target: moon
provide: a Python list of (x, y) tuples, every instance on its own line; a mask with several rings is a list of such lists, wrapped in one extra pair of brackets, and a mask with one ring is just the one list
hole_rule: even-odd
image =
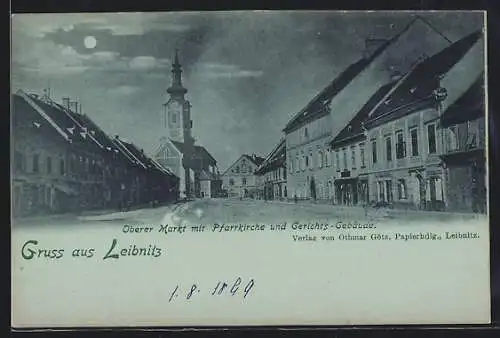
[(86, 48), (91, 49), (95, 48), (97, 44), (97, 41), (95, 37), (93, 36), (86, 36), (84, 39), (84, 44)]

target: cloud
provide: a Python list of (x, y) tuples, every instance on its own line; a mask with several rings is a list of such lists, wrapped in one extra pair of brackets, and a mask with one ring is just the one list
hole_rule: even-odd
[(204, 63), (199, 66), (200, 68), (200, 75), (204, 77), (211, 78), (245, 78), (254, 77), (252, 78), (263, 76), (264, 72), (260, 70), (249, 70), (243, 69), (239, 66), (233, 64), (211, 63)]
[(13, 32), (18, 31), (33, 37), (43, 37), (48, 34), (59, 30), (70, 31), (81, 25), (90, 30), (108, 30), (114, 35), (140, 35), (153, 30), (176, 32), (184, 32), (190, 29), (189, 25), (179, 22), (179, 17), (174, 13), (69, 13), (47, 14), (17, 14), (12, 16), (12, 28)]
[(140, 56), (132, 58), (129, 62), (129, 65), (131, 69), (140, 70), (147, 70), (163, 68), (169, 66), (170, 62), (168, 59), (158, 59), (152, 56)]
[(125, 85), (121, 85), (121, 86), (116, 87), (109, 90), (108, 93), (112, 95), (121, 96), (127, 96), (136, 93), (140, 88), (136, 86)]
[(111, 51), (98, 51), (88, 54), (84, 54), (80, 53), (71, 46), (59, 44), (49, 40), (41, 38), (34, 38), (21, 35), (12, 40), (12, 63), (14, 72), (36, 72), (43, 76), (48, 75), (58, 75), (77, 74), (89, 71), (98, 71), (102, 72), (111, 71), (137, 71), (135, 72), (148, 71), (169, 67), (170, 63), (169, 59), (158, 59), (152, 56), (141, 56), (133, 58), (126, 57), (122, 57), (119, 53)]

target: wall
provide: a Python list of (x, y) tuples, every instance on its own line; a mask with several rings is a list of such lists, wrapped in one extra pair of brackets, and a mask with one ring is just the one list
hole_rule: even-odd
[(326, 152), (329, 146), (330, 134), (329, 124), (330, 126), (331, 116), (327, 115), (308, 124), (286, 135), (286, 156), (288, 173), (287, 178), (287, 192), (288, 198), (294, 198), (295, 194), (299, 198), (310, 198), (310, 181), (312, 178), (321, 185), (326, 185), (331, 175), (331, 171), (328, 170), (329, 166), (325, 164), (320, 167), (320, 162), (318, 158), (318, 151)]

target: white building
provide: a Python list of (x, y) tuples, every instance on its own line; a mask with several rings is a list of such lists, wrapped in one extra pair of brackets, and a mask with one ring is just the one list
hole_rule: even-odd
[(222, 183), (223, 189), (227, 190), (229, 197), (238, 197), (242, 198), (247, 197), (257, 198), (259, 190), (259, 183), (260, 177), (254, 173), (255, 171), (260, 164), (264, 161), (264, 158), (254, 155), (250, 156), (245, 154), (239, 157), (222, 175)]
[(367, 39), (364, 55), (344, 70), (334, 80), (291, 119), (285, 127), (288, 176), (287, 183), (289, 197), (306, 198), (333, 199), (334, 193), (333, 185), (335, 172), (332, 167), (332, 155), (329, 144), (355, 116), (377, 90), (399, 74), (405, 74), (421, 59), (434, 54), (452, 43), (421, 18), (417, 18), (398, 34), (389, 39)]

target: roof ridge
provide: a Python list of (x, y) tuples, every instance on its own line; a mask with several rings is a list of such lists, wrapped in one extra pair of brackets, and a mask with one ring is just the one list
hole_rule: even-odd
[(126, 143), (118, 138), (114, 139), (124, 148), (126, 152), (134, 158), (138, 163), (139, 164), (145, 168), (147, 168), (147, 166), (130, 151), (124, 143)]
[(392, 87), (370, 110), (367, 116), (370, 117), (372, 116), (373, 112), (377, 110), (384, 101), (394, 93), (396, 89), (398, 89), (405, 80), (414, 72), (418, 65), (422, 64), (421, 63), (420, 61), (417, 61), (406, 74), (396, 81)]
[[(61, 105), (51, 100), (50, 99), (50, 103), (53, 104), (54, 104), (59, 108), (77, 125), (81, 128), (84, 128), (82, 124), (73, 117), (71, 112), (68, 111), (68, 109)], [(100, 148), (104, 148), (104, 147), (90, 132), (89, 136)], [(55, 108), (57, 107), (52, 106)]]
[(67, 141), (72, 142), (71, 138), (64, 131), (50, 116), (46, 114), (44, 110), (39, 106), (33, 98), (22, 90), (21, 89), (17, 91), (17, 94), (23, 98), (27, 103), (53, 127), (55, 128), (58, 133), (64, 137)]

